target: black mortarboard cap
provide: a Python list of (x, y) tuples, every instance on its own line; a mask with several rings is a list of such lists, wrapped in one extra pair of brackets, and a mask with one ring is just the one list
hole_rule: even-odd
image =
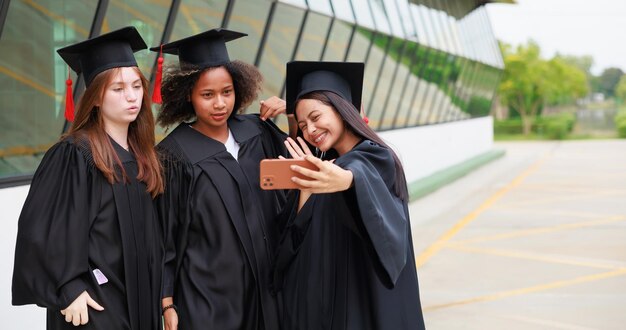
[(147, 48), (147, 46), (137, 30), (131, 26), (110, 32), (57, 50), (58, 53), (63, 59), (76, 73), (83, 73), (86, 85), (89, 85), (95, 76), (99, 73), (112, 68), (138, 66), (134, 56), (134, 52)]
[(292, 114), (295, 110), (295, 103), (298, 98), (303, 95), (315, 91), (330, 91), (337, 94), (354, 105), (360, 112), (364, 72), (364, 63), (348, 62), (320, 62), (298, 61), (287, 62), (286, 85), (286, 93), (287, 113)]
[(196, 66), (202, 68), (218, 66), (231, 62), (230, 61), (225, 43), (242, 37), (247, 36), (247, 34), (225, 29), (217, 28), (204, 32), (157, 47), (150, 48), (150, 50), (158, 52), (162, 49), (162, 52), (179, 56), (179, 62)]

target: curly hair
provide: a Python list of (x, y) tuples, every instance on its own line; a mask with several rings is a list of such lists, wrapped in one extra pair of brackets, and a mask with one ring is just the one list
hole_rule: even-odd
[(161, 90), (163, 102), (160, 112), (157, 118), (157, 123), (164, 128), (185, 121), (189, 121), (195, 118), (195, 112), (189, 99), (193, 89), (201, 74), (206, 71), (220, 67), (224, 67), (229, 73), (232, 79), (235, 93), (235, 99), (234, 108), (231, 116), (242, 111), (256, 99), (261, 89), (263, 79), (261, 74), (255, 66), (236, 60), (219, 66), (205, 68), (201, 68), (188, 64), (183, 64), (180, 66), (170, 66), (165, 69)]

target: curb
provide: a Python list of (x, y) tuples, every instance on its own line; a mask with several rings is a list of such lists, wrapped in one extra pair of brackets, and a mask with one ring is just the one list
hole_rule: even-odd
[(467, 160), (444, 169), (436, 172), (431, 175), (421, 179), (419, 179), (408, 184), (409, 197), (409, 201), (412, 202), (427, 195), (448, 184), (462, 177), (480, 167), (505, 155), (505, 151), (500, 149), (492, 150), (471, 158)]

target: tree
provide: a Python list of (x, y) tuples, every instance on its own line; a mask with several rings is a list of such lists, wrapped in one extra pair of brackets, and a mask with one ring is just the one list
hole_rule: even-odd
[(622, 103), (626, 98), (626, 75), (622, 75), (615, 89), (615, 95)]
[(617, 68), (606, 68), (598, 78), (599, 87), (599, 91), (605, 94), (606, 96), (611, 97), (615, 96), (615, 89), (621, 77), (625, 73), (621, 69)]
[(518, 46), (515, 53), (510, 52), (510, 48), (503, 48), (505, 67), (503, 75), (498, 91), (499, 96), (503, 103), (519, 113), (523, 124), (523, 131), (525, 135), (529, 134), (535, 117), (540, 106), (544, 102), (543, 98), (545, 86), (541, 78), (547, 70), (545, 63), (540, 58), (540, 47), (535, 43), (530, 41), (527, 46)]
[(527, 45), (519, 45), (513, 53), (509, 45), (503, 45), (502, 49), (505, 67), (498, 91), (499, 98), (505, 105), (519, 113), (522, 120), (524, 134), (528, 135), (540, 108), (544, 105), (566, 104), (573, 102), (578, 98), (584, 96), (588, 91), (588, 82), (586, 74), (581, 70), (558, 57), (553, 58), (549, 61), (543, 60), (540, 56), (540, 48), (535, 42), (529, 41)]

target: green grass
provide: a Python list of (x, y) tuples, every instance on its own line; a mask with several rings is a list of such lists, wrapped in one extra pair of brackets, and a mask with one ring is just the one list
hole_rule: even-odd
[[(527, 136), (520, 134), (494, 134), (494, 141), (556, 141), (558, 140), (551, 139), (545, 135), (541, 135), (534, 133), (532, 133)], [(563, 140), (593, 140), (610, 139), (617, 138), (617, 132), (609, 132), (605, 134), (570, 134), (566, 136)]]

